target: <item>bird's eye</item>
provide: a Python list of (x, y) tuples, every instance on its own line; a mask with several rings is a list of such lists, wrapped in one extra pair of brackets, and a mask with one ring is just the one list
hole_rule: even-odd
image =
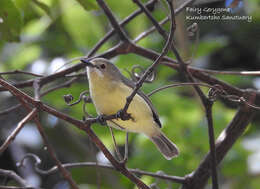
[(106, 65), (105, 64), (101, 64), (100, 67), (101, 69), (105, 69), (106, 67)]

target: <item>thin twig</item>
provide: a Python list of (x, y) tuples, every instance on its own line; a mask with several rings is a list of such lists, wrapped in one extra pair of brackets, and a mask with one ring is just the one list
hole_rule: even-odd
[(35, 187), (24, 187), (10, 186), (1, 186), (0, 184), (0, 188), (3, 189), (35, 189)]
[[(154, 26), (150, 28), (149, 29), (142, 33), (133, 40), (134, 42), (135, 43), (136, 43), (153, 32), (156, 30), (156, 27)], [(174, 11), (175, 13), (175, 15), (177, 15), (187, 6), (193, 3), (196, 0), (190, 0), (186, 1), (179, 7)], [(164, 18), (161, 22), (159, 22), (160, 27), (161, 26), (164, 25), (166, 23), (170, 20), (169, 17)]]
[[(51, 92), (55, 91), (62, 88), (71, 87), (69, 86), (79, 78), (72, 78), (72, 79), (62, 84), (49, 89), (40, 94), (40, 97), (42, 97), (46, 95)], [(0, 116), (5, 115), (13, 111), (14, 111), (19, 108), (23, 106), (20, 104), (16, 104), (18, 105), (15, 105), (5, 110), (0, 112)]]
[[(92, 57), (103, 44), (115, 34), (115, 30), (114, 28), (107, 32), (107, 34), (97, 43), (96, 44), (92, 50), (88, 53), (87, 57)], [(125, 18), (122, 22), (119, 23), (120, 26), (124, 26), (125, 25), (130, 21), (132, 20), (137, 16), (142, 13), (142, 10), (140, 9), (134, 12), (129, 16)], [(158, 0), (152, 0), (148, 1), (145, 5), (148, 9), (150, 9), (154, 6), (157, 1)]]
[[(227, 153), (237, 140), (243, 134), (254, 115), (255, 111), (250, 107), (245, 104), (242, 104), (242, 105), (239, 109), (234, 117), (227, 127), (223, 130), (219, 136), (216, 141), (216, 159), (218, 165), (223, 159)], [(211, 153), (208, 153), (205, 157), (201, 162), (197, 169), (192, 173), (186, 176), (188, 179), (187, 178), (187, 183), (182, 186), (182, 189), (195, 189), (202, 188), (206, 185), (211, 173)], [(248, 100), (251, 105), (255, 100), (256, 96), (254, 92), (252, 91), (247, 91)]]
[[(56, 157), (55, 152), (48, 142), (47, 137), (41, 127), (41, 125), (37, 117), (30, 117), (33, 118), (43, 139), (51, 156), (54, 160), (58, 166), (59, 170), (60, 168), (61, 173), (64, 177), (69, 182), (73, 189), (78, 189), (77, 185), (76, 184), (72, 179), (70, 174), (66, 169), (62, 167), (60, 162), (59, 161)], [(32, 111), (33, 114), (31, 115), (36, 115), (34, 114), (38, 112), (38, 106), (34, 106), (36, 107), (32, 110), (31, 109), (29, 105), (24, 101), (27, 100), (21, 97), (19, 98), (15, 92), (15, 90), (13, 90), (9, 92), (18, 97), (18, 99), (21, 103), (27, 110), (28, 111)], [(39, 89), (39, 83), (35, 83), (34, 82), (34, 86)], [(39, 99), (35, 99), (34, 101), (38, 104), (40, 103)], [(17, 130), (20, 131), (21, 127), (20, 128), (19, 126)], [(35, 90), (38, 94), (39, 92), (39, 90)], [(24, 94), (23, 92), (20, 93)], [(7, 85), (9, 84), (7, 83), (6, 83)], [(17, 131), (16, 135), (18, 133)], [(37, 82), (37, 80), (35, 81)], [(30, 115), (29, 113), (28, 115)]]
[[(78, 189), (78, 187), (74, 180), (73, 180), (71, 175), (70, 172), (65, 169), (62, 165), (62, 164), (57, 157), (57, 156), (54, 149), (51, 145), (48, 140), (48, 138), (44, 131), (42, 126), (39, 120), (39, 116), (35, 116), (37, 117), (34, 117), (34, 121), (41, 136), (43, 140), (48, 152), (53, 160), (54, 160), (60, 171), (62, 176), (69, 182), (70, 186), (74, 189)], [(33, 85), (34, 89), (35, 101), (40, 101), (40, 94), (41, 84), (41, 80), (35, 80)], [(29, 105), (28, 107), (27, 105), (27, 109), (30, 109)]]
[(37, 74), (29, 72), (17, 70), (13, 70), (15, 71), (4, 72), (0, 72), (0, 75), (13, 75), (20, 74), (29, 75), (37, 77), (43, 77), (44, 75)]
[[(53, 74), (43, 77), (40, 78), (40, 83), (41, 87), (44, 85), (60, 78), (63, 78), (64, 76), (74, 72), (76, 72), (86, 67), (86, 64), (84, 63), (78, 63), (68, 68)], [(104, 53), (100, 55), (96, 56), (97, 57), (111, 58), (116, 56), (121, 53), (129, 53), (130, 51), (130, 49), (125, 46), (131, 44), (129, 43), (121, 43), (112, 48), (108, 50)], [(34, 81), (35, 82), (34, 78), (29, 80), (13, 84), (15, 87), (20, 88), (24, 88), (33, 86)], [(0, 93), (1, 91), (5, 91), (7, 90), (3, 87), (0, 87)]]
[(79, 77), (86, 77), (86, 72), (81, 72), (83, 73), (73, 74), (67, 75), (64, 77), (69, 78), (74, 77), (72, 78)]
[(177, 87), (185, 86), (189, 85), (187, 86), (199, 85), (197, 86), (202, 86), (210, 88), (214, 88), (215, 87), (207, 84), (201, 83), (190, 83), (186, 82), (188, 83), (178, 83), (166, 85), (156, 89), (146, 95), (149, 97), (154, 94), (165, 89)]
[[(123, 112), (126, 113), (128, 108), (130, 104), (137, 92), (141, 87), (143, 83), (147, 77), (147, 76), (151, 74), (154, 68), (159, 64), (162, 59), (167, 53), (172, 44), (173, 40), (174, 30), (172, 28), (174, 27), (172, 23), (171, 26), (171, 28), (169, 36), (165, 45), (162, 51), (162, 52), (157, 58), (153, 64), (149, 67), (147, 69), (145, 72), (136, 84), (134, 89), (130, 96), (127, 97), (125, 107), (124, 105)], [(143, 5), (142, 8), (144, 8)], [(173, 19), (172, 17), (171, 19)]]
[[(206, 115), (208, 123), (208, 130), (210, 147), (211, 161), (212, 159), (211, 163), (212, 177), (213, 189), (218, 189), (218, 183), (216, 165), (217, 167), (216, 160), (216, 152), (215, 143), (214, 132), (212, 116), (212, 101), (211, 101), (207, 98), (199, 87), (198, 85), (193, 85), (193, 86), (201, 100), (206, 110)], [(190, 82), (195, 82), (192, 76), (188, 71), (187, 68), (187, 64), (186, 64), (182, 61), (181, 57), (176, 49), (172, 45), (172, 50), (174, 53), (180, 65), (180, 69), (179, 71), (185, 75)], [(168, 3), (170, 8), (173, 8), (171, 9), (171, 13), (174, 17), (174, 12), (173, 5), (171, 0), (167, 0), (167, 4)], [(175, 19), (173, 19), (174, 25), (175, 27)]]
[(58, 168), (62, 175), (70, 184), (73, 189), (78, 189), (78, 187), (74, 180), (73, 180), (71, 175), (69, 171), (66, 170), (58, 159), (54, 149), (53, 148), (49, 143), (48, 140), (47, 136), (44, 131), (38, 117), (34, 119), (34, 120), (37, 126), (38, 130), (42, 137), (45, 145), (47, 147), (47, 151), (48, 151), (51, 157), (55, 162), (58, 167)]
[[(9, 91), (15, 96), (19, 99), (24, 99), (29, 103), (34, 106), (46, 112), (55, 116), (72, 124), (78, 128), (85, 131), (91, 139), (96, 145), (104, 154), (106, 157), (116, 169), (128, 178), (134, 183), (136, 184), (138, 188), (145, 189), (149, 189), (149, 187), (145, 184), (138, 178), (130, 172), (128, 170), (125, 166), (125, 164), (119, 163), (119, 162), (115, 160), (113, 156), (101, 141), (96, 135), (90, 127), (90, 125), (98, 120), (97, 118), (93, 119), (89, 118), (84, 122), (77, 120), (73, 118), (46, 105), (39, 101), (35, 101), (34, 99), (15, 87), (11, 85), (7, 82), (1, 78), (0, 79), (0, 85), (1, 85)], [(116, 115), (115, 117), (111, 116), (112, 118), (110, 119), (115, 119)]]
[(89, 91), (87, 90), (82, 92), (81, 92), (79, 97), (78, 100), (74, 101), (76, 102), (71, 103), (67, 103), (67, 105), (72, 106), (77, 104), (81, 102), (83, 98), (86, 94), (89, 94)]
[(212, 70), (204, 69), (196, 68), (196, 69), (201, 71), (205, 73), (213, 74), (228, 75), (232, 75), (247, 76), (260, 76), (260, 71), (224, 71)]
[(117, 22), (115, 17), (107, 5), (103, 0), (96, 0), (99, 5), (103, 10), (107, 16), (107, 17), (109, 20), (111, 24), (119, 36), (122, 41), (129, 41), (129, 40), (126, 34), (123, 30), (118, 22)]
[(123, 160), (122, 156), (119, 151), (116, 141), (113, 131), (114, 130), (110, 127), (108, 127), (111, 134), (112, 139), (116, 153), (120, 162), (121, 161)]
[[(149, 35), (156, 30), (156, 27), (154, 26), (150, 28), (138, 35), (133, 41), (135, 43), (139, 42), (141, 40)], [(161, 26), (168, 22), (169, 21), (169, 17), (164, 18), (161, 22), (160, 20), (159, 24)]]
[(15, 138), (20, 131), (26, 123), (33, 119), (36, 113), (37, 113), (37, 109), (36, 108), (34, 109), (25, 117), (19, 122), (17, 126), (14, 130), (8, 137), (2, 145), (1, 145), (0, 149), (0, 153), (1, 155)]
[(125, 145), (125, 150), (123, 162), (127, 162), (128, 158), (128, 151), (129, 153), (128, 148), (129, 148), (128, 143), (128, 138), (129, 134), (130, 133), (126, 132)]
[(210, 101), (209, 99), (207, 106), (205, 107), (206, 111), (206, 115), (208, 124), (208, 132), (210, 147), (211, 164), (212, 176), (212, 181), (213, 189), (219, 189), (218, 184), (217, 169), (216, 154), (215, 139), (213, 123), (212, 110), (213, 101)]
[[(128, 170), (133, 173), (139, 175), (145, 175), (166, 180), (172, 181), (178, 183), (182, 183), (182, 184), (186, 182), (184, 177), (173, 176), (165, 174), (160, 174), (144, 171), (136, 169), (131, 169), (129, 168)], [(115, 169), (116, 168), (111, 165), (100, 163), (97, 164), (96, 162), (77, 162), (75, 163), (67, 163), (63, 164), (63, 167), (70, 169), (71, 168), (82, 167), (86, 166), (87, 167), (97, 167), (115, 170)], [(55, 166), (47, 170), (43, 170), (38, 167), (40, 165), (39, 162), (38, 160), (37, 162), (38, 157), (36, 156), (29, 156), (27, 157), (37, 158), (35, 162), (36, 162), (34, 166), (35, 166), (35, 170), (38, 173), (42, 175), (48, 175), (55, 174), (58, 170), (57, 166)], [(25, 160), (24, 158), (23, 161)]]
[(74, 84), (75, 80), (76, 82), (78, 78), (75, 77), (67, 81), (66, 82), (56, 86), (47, 90), (40, 94), (40, 97), (44, 96), (51, 92), (58, 90), (58, 89), (70, 87), (73, 82)]
[[(146, 15), (151, 21), (157, 30), (162, 36), (165, 40), (168, 40), (168, 36), (167, 33), (160, 25), (147, 9), (143, 5), (139, 0), (133, 0), (133, 2), (137, 4), (144, 12)], [(170, 31), (174, 36), (175, 27), (176, 29), (175, 19), (175, 15), (173, 6), (171, 1), (169, 0), (167, 0), (168, 5), (170, 9), (171, 16), (171, 27)], [(172, 42), (171, 45), (171, 49), (175, 55), (177, 59), (180, 64), (181, 66), (183, 62), (183, 61), (177, 50), (173, 44)]]
[(25, 180), (18, 175), (13, 171), (12, 170), (8, 170), (0, 169), (0, 175), (4, 177), (8, 177), (11, 178), (21, 185), (23, 187), (28, 187), (28, 184), (26, 182), (26, 180)]
[(21, 107), (21, 104), (17, 104), (5, 110), (0, 112), (0, 116), (5, 115)]

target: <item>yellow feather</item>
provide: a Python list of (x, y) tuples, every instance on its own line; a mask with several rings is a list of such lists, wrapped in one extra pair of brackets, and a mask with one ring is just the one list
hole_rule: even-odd
[[(99, 114), (110, 115), (116, 113), (123, 108), (126, 102), (126, 98), (130, 95), (133, 89), (129, 87), (120, 81), (110, 81), (112, 80), (102, 78), (104, 75), (101, 77), (96, 74), (102, 74), (95, 72), (90, 72), (90, 83), (91, 97), (93, 101), (97, 111)], [(153, 128), (157, 126), (154, 121), (151, 109), (147, 103), (142, 99), (142, 97), (137, 94), (134, 98), (129, 107), (127, 112), (131, 114), (132, 119), (124, 121), (120, 119), (115, 120), (117, 119), (111, 120), (126, 130), (132, 132), (138, 132), (143, 133), (149, 136), (158, 130)], [(109, 125), (115, 127), (115, 125), (109, 121), (108, 122)], [(95, 83), (95, 85), (91, 85), (91, 83)]]

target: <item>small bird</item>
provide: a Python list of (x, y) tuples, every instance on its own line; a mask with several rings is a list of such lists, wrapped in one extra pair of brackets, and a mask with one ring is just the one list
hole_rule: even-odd
[[(106, 59), (100, 58), (96, 58), (89, 61), (85, 59), (80, 60), (87, 64), (87, 73), (89, 84), (90, 95), (95, 107), (98, 114), (101, 115), (109, 115), (116, 114), (118, 111), (123, 109), (126, 103), (126, 99), (132, 92), (135, 86), (134, 82), (124, 77), (118, 68), (114, 64), (110, 62)], [(150, 100), (143, 92), (139, 90), (133, 99), (128, 108), (127, 113), (131, 115), (131, 119), (127, 120), (117, 119), (108, 120), (107, 125), (117, 129), (123, 130), (129, 132), (141, 133), (147, 136), (156, 146), (166, 159), (170, 160), (171, 159), (179, 154), (179, 151), (176, 145), (167, 138), (160, 130), (161, 124), (157, 113)]]

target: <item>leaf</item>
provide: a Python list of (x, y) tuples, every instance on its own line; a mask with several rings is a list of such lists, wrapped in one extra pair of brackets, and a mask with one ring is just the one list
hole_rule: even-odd
[(98, 6), (95, 0), (75, 0), (82, 6), (83, 6), (84, 9), (88, 11), (90, 10), (97, 9), (98, 9)]
[(1, 0), (0, 7), (0, 40), (4, 40), (7, 41), (12, 42), (16, 41), (17, 43), (20, 39), (19, 37), (20, 35), (21, 29), (23, 24), (23, 20), (22, 19), (21, 14), (13, 2), (14, 1), (8, 0)]
[(37, 0), (32, 0), (32, 2), (38, 6), (40, 8), (52, 19), (53, 19), (51, 12), (51, 11), (48, 5), (44, 4), (44, 3)]
[(63, 13), (62, 18), (63, 24), (64, 22), (64, 27), (69, 34), (73, 40), (76, 44), (85, 48), (88, 47), (92, 47), (105, 33), (103, 24), (101, 24), (101, 21), (99, 17), (93, 17), (93, 13), (85, 11), (81, 6), (80, 4), (76, 5), (76, 7), (74, 1), (63, 1), (61, 4), (61, 10)]
[(200, 42), (199, 43), (197, 48), (196, 45), (194, 50), (194, 47), (192, 48), (197, 58), (198, 57), (207, 56), (209, 54), (223, 47), (227, 44), (227, 40), (225, 38), (217, 37), (219, 38), (215, 38), (205, 39)]
[(13, 69), (25, 69), (25, 67), (33, 61), (40, 57), (41, 52), (41, 48), (37, 45), (32, 45), (28, 46), (24, 45), (20, 47), (19, 51), (16, 52), (14, 57), (13, 55), (9, 64), (10, 68)]

